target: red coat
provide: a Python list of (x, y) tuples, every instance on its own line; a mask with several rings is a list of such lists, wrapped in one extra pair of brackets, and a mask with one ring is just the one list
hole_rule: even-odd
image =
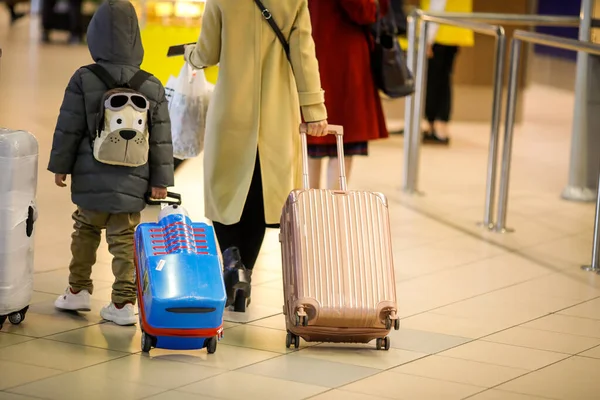
[[(367, 33), (367, 27), (376, 21), (376, 0), (308, 0), (321, 79), (321, 83), (324, 90), (329, 124), (343, 125), (346, 143), (359, 142), (388, 137), (381, 101), (372, 76), (370, 60), (371, 41)], [(309, 144), (335, 144), (335, 139), (332, 135), (324, 137), (309, 137)], [(381, 1), (383, 13), (387, 9), (385, 1)]]

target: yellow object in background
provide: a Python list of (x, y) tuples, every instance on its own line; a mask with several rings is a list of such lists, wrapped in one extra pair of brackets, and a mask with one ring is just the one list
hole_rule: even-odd
[(401, 49), (405, 51), (408, 49), (408, 41), (406, 37), (400, 37), (398, 38)]
[[(166, 56), (169, 47), (175, 45), (196, 42), (199, 36), (200, 27), (174, 26), (165, 26), (150, 21), (141, 31), (142, 40), (145, 52), (143, 64), (141, 68), (151, 73), (159, 79), (164, 85), (171, 75), (176, 76), (179, 74), (184, 62), (183, 57), (173, 57), (169, 58)], [(216, 83), (218, 72), (218, 67), (206, 68), (205, 73), (207, 80), (211, 83)]]

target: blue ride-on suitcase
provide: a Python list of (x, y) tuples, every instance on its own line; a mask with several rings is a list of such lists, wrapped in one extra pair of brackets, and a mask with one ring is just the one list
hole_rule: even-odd
[(135, 257), (139, 310), (140, 326), (142, 330), (142, 352), (149, 352), (152, 347), (176, 350), (186, 350), (207, 348), (208, 353), (214, 353), (223, 333), (223, 317), (226, 301), (226, 293), (223, 278), (221, 256), (217, 245), (213, 228), (205, 223), (192, 223), (185, 210), (177, 204), (162, 208), (158, 223), (144, 223), (139, 225), (135, 234)]

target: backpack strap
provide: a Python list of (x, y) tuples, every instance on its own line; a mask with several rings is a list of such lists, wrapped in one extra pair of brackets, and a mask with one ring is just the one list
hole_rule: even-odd
[(83, 68), (87, 69), (95, 75), (110, 89), (112, 89), (118, 86), (117, 82), (112, 76), (105, 68), (98, 64), (91, 64), (84, 67)]
[[(149, 78), (153, 76), (153, 75), (145, 71), (140, 69), (134, 75), (127, 84), (129, 88), (140, 92), (141, 87)], [(152, 130), (152, 109), (149, 109), (148, 111), (147, 122), (148, 130), (151, 134)]]
[(153, 75), (141, 69), (140, 68), (133, 76), (129, 81), (128, 84), (129, 87), (134, 90), (139, 91), (144, 82), (148, 80)]

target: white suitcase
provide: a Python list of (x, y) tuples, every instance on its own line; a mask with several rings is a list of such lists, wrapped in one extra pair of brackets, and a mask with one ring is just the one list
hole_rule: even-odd
[(28, 309), (33, 292), (33, 281), (34, 265), (33, 261), (34, 245), (34, 223), (37, 218), (37, 214), (35, 202), (36, 195), (38, 168), (38, 143), (35, 137), (29, 132), (0, 129), (0, 330), (7, 317), (12, 324), (18, 324), (22, 322)]

